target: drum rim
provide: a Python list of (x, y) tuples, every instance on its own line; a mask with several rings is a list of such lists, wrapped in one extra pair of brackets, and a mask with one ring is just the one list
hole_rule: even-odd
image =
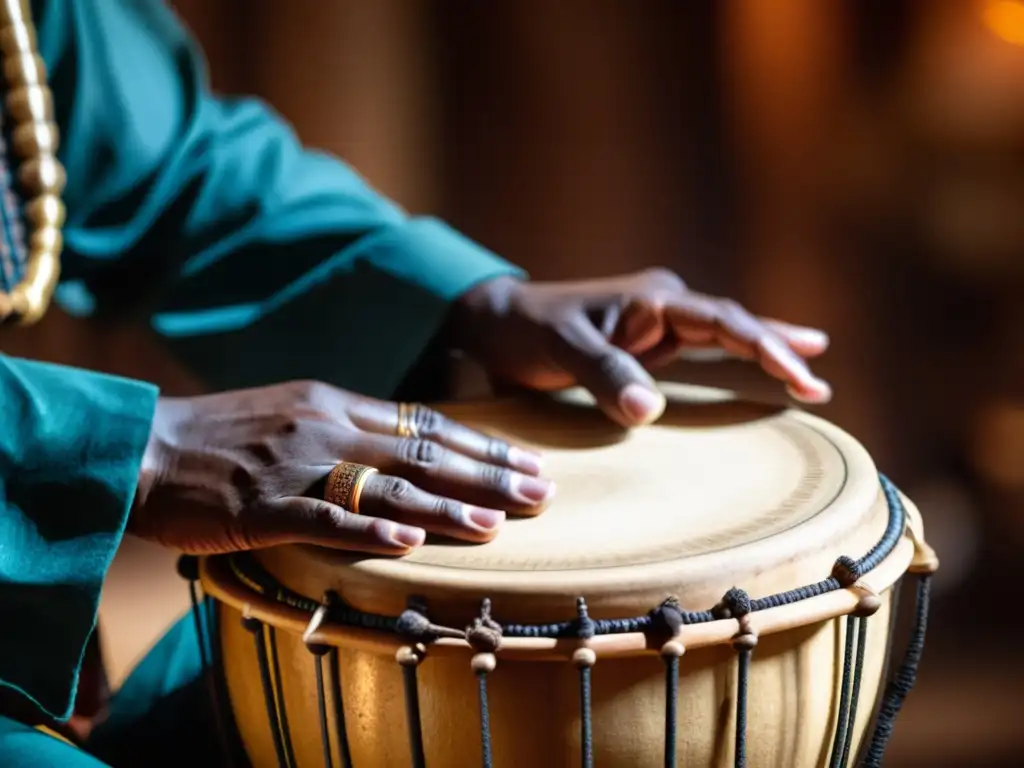
[[(854, 613), (869, 599), (884, 594), (907, 572), (934, 570), (930, 549), (922, 542), (920, 513), (885, 477), (881, 478), (890, 514), (886, 531), (876, 545), (858, 561), (840, 558), (850, 564), (864, 563), (867, 567), (849, 584), (840, 583), (834, 574), (816, 584), (803, 587), (804, 596), (776, 605), (778, 594), (752, 601), (747, 617), (759, 634), (770, 634)], [(249, 553), (199, 557), (200, 578), (206, 594), (252, 618), (304, 635), (307, 643), (392, 651), (410, 642), (395, 631), (399, 617), (385, 617), (391, 626), (370, 627), (350, 619), (317, 621), (317, 615), (327, 610), (327, 605), (301, 595), (296, 597), (280, 584), (276, 593), (266, 590), (246, 576), (246, 566), (239, 567)], [(665, 640), (644, 629), (630, 632), (599, 632), (583, 640), (566, 634), (555, 636), (514, 636), (502, 641), (502, 656), (539, 659), (566, 659), (582, 644), (594, 649), (601, 657), (638, 655), (657, 651)], [(688, 648), (725, 644), (735, 637), (737, 622), (732, 616), (718, 617), (713, 610), (685, 621), (674, 635)], [(471, 648), (464, 638), (440, 637), (430, 644), (442, 652), (465, 651)]]

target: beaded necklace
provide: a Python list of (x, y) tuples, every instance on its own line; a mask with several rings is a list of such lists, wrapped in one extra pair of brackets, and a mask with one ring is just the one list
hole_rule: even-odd
[[(28, 325), (41, 318), (46, 310), (59, 276), (65, 208), (61, 197), (66, 181), (65, 169), (56, 157), (59, 137), (54, 115), (53, 95), (48, 85), (45, 64), (37, 49), (37, 37), (28, 0), (0, 0), (0, 60), (7, 89), (4, 112), (11, 123), (3, 128), (8, 141), (0, 137), (0, 214), (6, 237), (0, 238), (0, 323), (10, 319)], [(7, 141), (16, 157), (16, 175), (13, 179), (7, 159)], [(14, 188), (15, 181), (27, 201), (20, 210)]]

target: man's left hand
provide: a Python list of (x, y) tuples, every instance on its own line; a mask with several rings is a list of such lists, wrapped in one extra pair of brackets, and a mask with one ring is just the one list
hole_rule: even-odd
[(784, 383), (793, 398), (809, 403), (824, 403), (832, 397), (829, 385), (812, 373), (806, 360), (822, 354), (829, 345), (825, 332), (752, 315), (734, 301), (694, 292), (671, 271), (656, 269), (619, 277), (570, 282), (526, 282), (501, 277), (475, 287), (459, 301), (451, 319), (452, 342), (484, 365), (495, 378), (536, 390), (556, 390), (579, 384), (590, 391), (606, 414), (626, 427), (649, 423), (661, 416), (665, 403), (649, 372), (677, 358), (684, 349), (720, 349), (734, 356), (756, 362), (769, 374)]

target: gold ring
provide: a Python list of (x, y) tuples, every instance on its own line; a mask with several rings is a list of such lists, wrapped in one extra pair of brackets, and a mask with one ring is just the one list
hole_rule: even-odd
[(414, 419), (415, 407), (414, 405), (402, 402), (398, 404), (398, 414), (397, 435), (402, 438), (418, 438), (419, 434)]
[(332, 469), (327, 478), (325, 487), (324, 498), (327, 502), (341, 507), (355, 514), (359, 514), (359, 505), (361, 493), (368, 477), (378, 471), (375, 467), (349, 462), (341, 462)]

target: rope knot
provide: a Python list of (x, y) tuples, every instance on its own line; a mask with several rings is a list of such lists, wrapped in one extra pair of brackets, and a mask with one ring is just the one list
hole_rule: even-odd
[(652, 629), (674, 636), (678, 633), (684, 623), (683, 614), (677, 598), (669, 597), (660, 606), (650, 612), (651, 623)]
[(433, 624), (426, 615), (426, 607), (424, 603), (418, 600), (410, 599), (407, 609), (398, 617), (395, 627), (395, 633), (405, 641), (411, 644), (418, 644), (429, 645), (441, 638), (465, 638), (465, 632)]
[(502, 639), (502, 626), (491, 617), (491, 600), (485, 598), (482, 602), (480, 616), (474, 619), (473, 624), (466, 628), (466, 639), (476, 653), (495, 653), (500, 647)]
[(862, 574), (860, 567), (852, 558), (845, 556), (840, 556), (835, 562), (831, 574), (839, 583), (841, 587), (846, 588), (852, 587), (861, 578)]
[(737, 634), (733, 638), (733, 646), (738, 651), (750, 651), (757, 645), (758, 637), (756, 632), (753, 628), (750, 617), (752, 605), (749, 595), (743, 590), (735, 587), (726, 592), (722, 599), (711, 611), (715, 619), (735, 619), (739, 625)]
[(714, 618), (719, 620), (733, 618), (739, 620), (751, 612), (751, 602), (749, 596), (744, 590), (734, 587), (727, 591), (720, 602), (712, 608), (711, 612)]
[(576, 632), (578, 637), (585, 640), (593, 637), (596, 633), (596, 623), (589, 617), (587, 605), (583, 596), (577, 599), (577, 609), (578, 615), (575, 621)]

